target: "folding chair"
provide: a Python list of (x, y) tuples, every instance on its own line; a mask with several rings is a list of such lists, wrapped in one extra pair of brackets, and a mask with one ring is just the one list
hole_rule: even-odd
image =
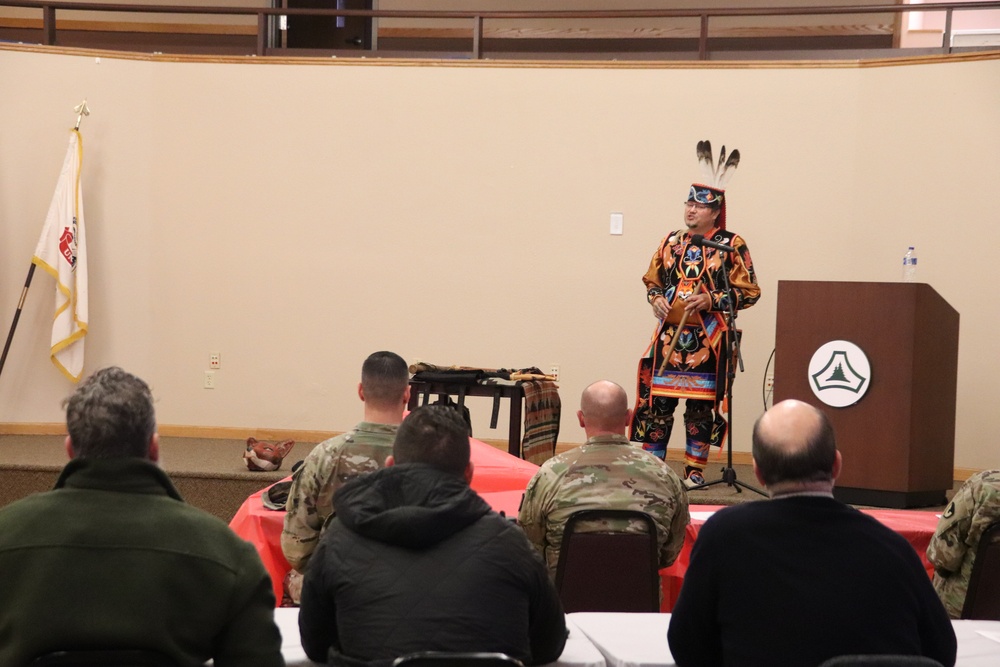
[(405, 655), (398, 658), (393, 662), (393, 667), (524, 667), (522, 662), (504, 653), (492, 652), (466, 652), (424, 651)]
[(176, 663), (162, 654), (146, 650), (127, 649), (123, 650), (70, 650), (53, 652), (40, 656), (30, 663), (29, 667), (177, 667)]
[[(657, 532), (655, 524), (650, 516), (641, 512), (629, 510), (596, 509), (578, 511), (571, 515), (564, 530), (555, 581), (566, 613), (582, 611), (632, 612), (658, 612), (660, 608)], [(624, 532), (616, 526), (625, 526), (638, 522), (645, 532)], [(593, 522), (606, 522), (610, 529), (593, 532)]]
[(912, 655), (847, 655), (834, 657), (823, 662), (819, 667), (944, 667), (940, 662), (929, 657)]
[(1000, 521), (996, 521), (988, 526), (982, 533), (973, 566), (961, 615), (961, 619), (988, 620), (1000, 621)]

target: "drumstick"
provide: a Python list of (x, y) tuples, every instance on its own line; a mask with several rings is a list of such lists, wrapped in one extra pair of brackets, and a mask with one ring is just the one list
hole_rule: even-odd
[(661, 373), (665, 368), (668, 360), (675, 349), (679, 339), (680, 334), (684, 327), (689, 316), (689, 312), (685, 310), (679, 323), (666, 353), (664, 355), (659, 370)]
[[(658, 372), (662, 372), (665, 368), (669, 358), (675, 349), (679, 339), (680, 334), (688, 319), (690, 313), (685, 308), (672, 340), (665, 355), (664, 355)], [(691, 286), (692, 296), (700, 285), (701, 281), (699, 278)]]

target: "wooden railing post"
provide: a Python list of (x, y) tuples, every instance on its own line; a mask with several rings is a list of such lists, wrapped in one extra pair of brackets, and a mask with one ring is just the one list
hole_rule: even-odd
[(257, 16), (257, 34), (256, 55), (262, 57), (266, 54), (266, 50), (268, 42), (270, 19), (269, 15), (263, 12), (259, 12)]
[(43, 37), (45, 45), (56, 45), (56, 11), (54, 7), (46, 4), (43, 8)]
[(699, 51), (699, 60), (707, 60), (707, 43), (709, 18), (707, 14), (702, 14), (700, 18)]

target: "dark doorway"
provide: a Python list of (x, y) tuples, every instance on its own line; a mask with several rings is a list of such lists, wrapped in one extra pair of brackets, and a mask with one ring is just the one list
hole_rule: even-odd
[[(297, 16), (289, 15), (288, 20), (286, 44), (288, 48), (327, 49), (339, 50), (344, 49), (367, 50), (371, 49), (372, 33), (372, 19), (368, 17), (346, 16)], [(332, 9), (372, 9), (372, 0), (286, 0), (287, 8)]]

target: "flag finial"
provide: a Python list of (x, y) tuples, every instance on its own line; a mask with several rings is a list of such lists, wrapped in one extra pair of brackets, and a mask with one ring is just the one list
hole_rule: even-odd
[(87, 105), (86, 98), (81, 103), (74, 107), (74, 112), (78, 114), (74, 130), (79, 130), (82, 119), (85, 116), (90, 116), (90, 111)]

